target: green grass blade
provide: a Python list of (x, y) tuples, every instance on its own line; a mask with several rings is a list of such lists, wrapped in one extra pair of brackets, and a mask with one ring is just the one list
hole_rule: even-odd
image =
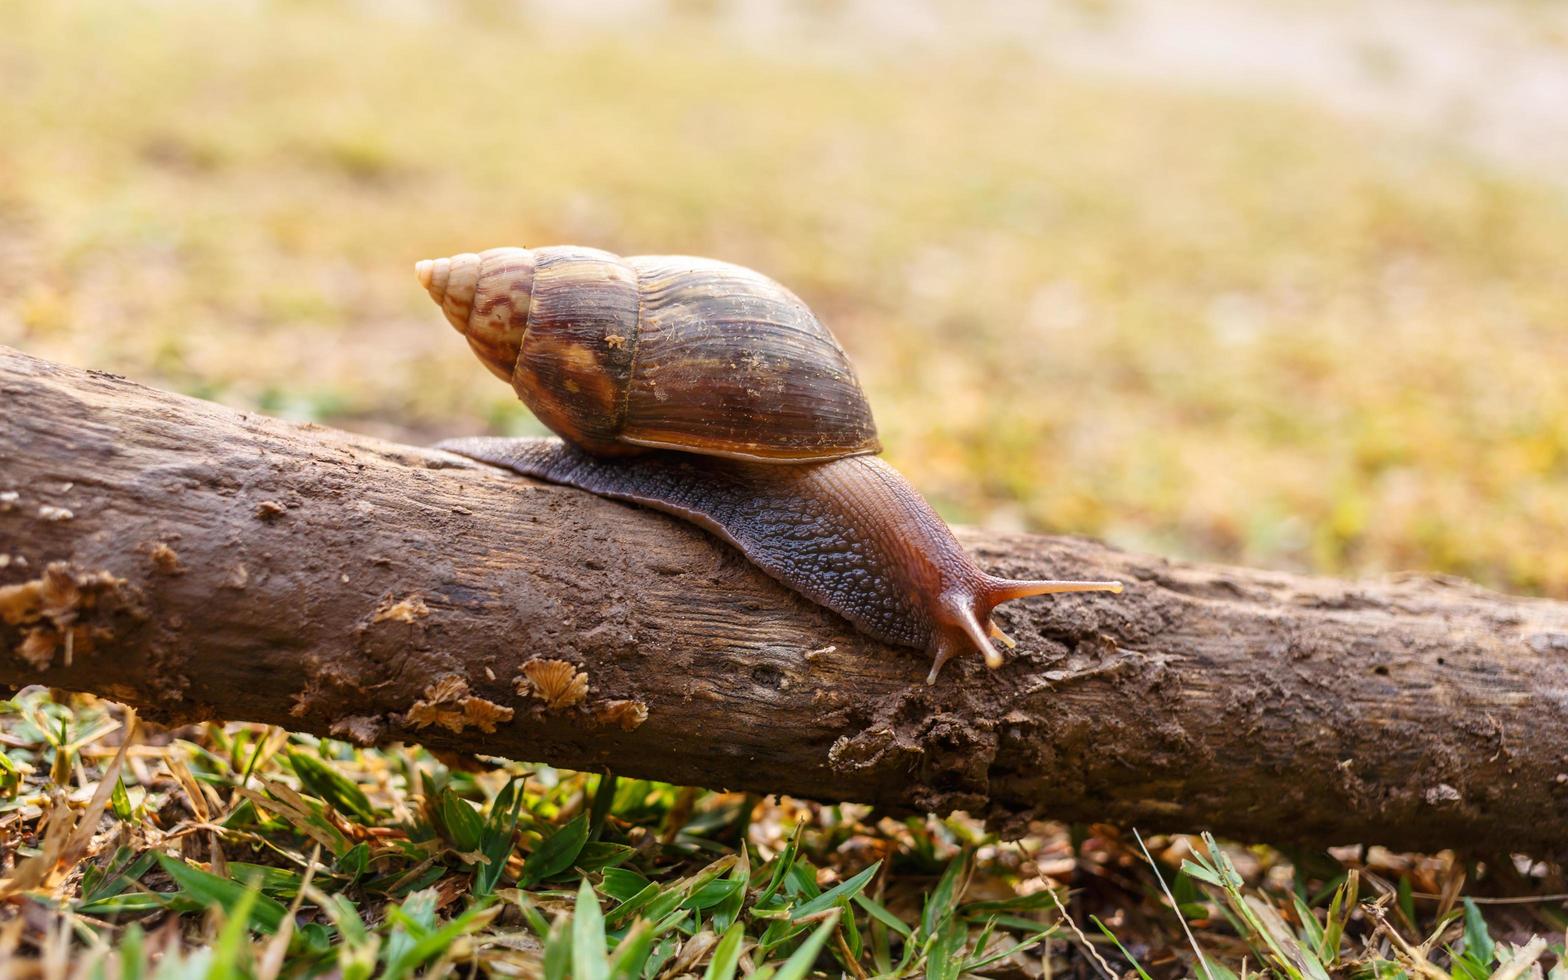
[(888, 910), (879, 902), (862, 892), (854, 896), (854, 901), (862, 907), (872, 917), (902, 937), (908, 938), (913, 931), (909, 926)]
[[(657, 943), (644, 968), (644, 976), (650, 978), (659, 977), (666, 965), (674, 958), (682, 937), (678, 935), (668, 935)], [(655, 934), (659, 934), (659, 929), (655, 927)]]
[(583, 813), (574, 818), (539, 845), (527, 858), (518, 886), (526, 888), (545, 880), (568, 869), (576, 859), (588, 841), (589, 822), (587, 814)]
[(388, 918), (391, 928), (385, 948), (386, 977), (396, 980), (412, 968), (411, 958), (413, 948), (421, 938), (434, 930), (436, 893), (433, 889), (424, 889), (411, 893), (399, 907), (389, 910)]
[[(585, 879), (580, 883), (571, 926), (572, 980), (607, 980), (610, 971), (606, 948), (605, 922), (596, 896), (590, 883)], [(584, 841), (586, 837), (587, 821), (583, 819)]]
[(437, 832), (456, 850), (463, 853), (470, 853), (478, 851), (483, 840), (484, 824), (480, 815), (474, 807), (447, 787), (443, 787), (436, 795), (430, 816)]
[(962, 952), (967, 934), (967, 928), (963, 922), (956, 920), (947, 920), (926, 950), (926, 980), (957, 980), (962, 966)]
[(1326, 949), (1325, 943), (1326, 935), (1316, 916), (1299, 895), (1292, 892), (1291, 896), (1296, 915), (1301, 924), (1300, 930), (1303, 942), (1308, 946), (1310, 952), (1320, 959), (1328, 959), (1332, 957), (1332, 951)]
[(646, 920), (638, 920), (617, 945), (609, 960), (608, 970), (611, 980), (634, 980), (642, 975), (643, 970), (649, 959), (655, 937), (651, 923)]
[(1496, 948), (1485, 921), (1476, 903), (1467, 897), (1463, 900), (1464, 914), (1464, 951), (1483, 967), (1490, 967), (1496, 960)]
[[(658, 884), (650, 882), (634, 895), (619, 904), (608, 914), (607, 919), (611, 924), (619, 924), (651, 903), (664, 893), (664, 888)], [(679, 905), (679, 896), (675, 895), (676, 901), (657, 915), (651, 915), (650, 918), (660, 918), (670, 910)]]
[[(83, 897), (84, 905), (77, 910), (85, 913), (87, 905), (119, 895), (133, 883), (139, 880), (154, 863), (155, 853), (148, 851), (132, 859), (122, 860), (119, 852), (109, 869), (97, 877), (90, 887), (86, 884), (87, 876), (84, 872)], [(121, 848), (128, 859), (129, 848)]]
[(615, 868), (632, 860), (638, 856), (637, 849), (628, 845), (593, 840), (590, 836), (588, 843), (584, 846), (577, 859), (575, 865), (585, 871)]
[(1209, 868), (1206, 863), (1201, 864), (1188, 858), (1181, 863), (1180, 870), (1190, 877), (1216, 887), (1223, 887), (1223, 882), (1217, 873)]
[(1359, 889), (1359, 876), (1356, 871), (1351, 871), (1336, 889), (1328, 910), (1324, 930), (1324, 959), (1331, 964), (1337, 961), (1345, 928), (1356, 908)]
[(796, 825), (790, 838), (781, 852), (775, 859), (774, 871), (767, 886), (758, 895), (755, 904), (759, 906), (764, 905), (778, 890), (791, 872), (797, 855), (799, 842), (806, 823), (800, 820)]
[(343, 980), (368, 980), (374, 971), (381, 942), (379, 937), (369, 933), (356, 907), (346, 896), (340, 894), (328, 896), (317, 892), (312, 885), (307, 892), (336, 928), (340, 938), (335, 955), (337, 969)]
[(976, 957), (962, 962), (961, 973), (976, 972), (993, 963), (997, 962), (1040, 943), (1057, 931), (1055, 925), (1038, 930), (1012, 946), (988, 955), (983, 955), (984, 943), (977, 941), (974, 945)]
[(1150, 853), (1140, 833), (1134, 828), (1134, 835), (1143, 856), (1153, 872), (1161, 890), (1168, 902), (1197, 958), (1202, 975), (1209, 980), (1215, 980), (1209, 960), (1192, 930), (1175, 896), (1165, 881), (1161, 869)]
[(419, 936), (401, 949), (397, 959), (388, 963), (387, 976), (407, 976), (420, 966), (433, 959), (449, 948), (457, 938), (468, 933), (489, 922), (499, 910), (498, 906), (477, 904), (438, 929), (434, 929)]
[(722, 934), (730, 928), (731, 924), (738, 920), (744, 907), (746, 896), (746, 885), (750, 875), (743, 852), (741, 859), (731, 871), (730, 879), (736, 886), (731, 896), (713, 908), (711, 912), (711, 927), (717, 932)]
[(603, 872), (599, 890), (608, 897), (623, 902), (638, 894), (648, 886), (649, 880), (639, 872), (618, 868), (611, 868)]
[(1129, 951), (1125, 947), (1110, 929), (1096, 916), (1090, 915), (1090, 920), (1117, 948), (1142, 980), (1153, 980), (1135, 956)]
[[(202, 906), (219, 905), (231, 917), (249, 891), (247, 887), (233, 880), (219, 877), (159, 852), (157, 859), (161, 867), (174, 881), (180, 892)], [(272, 899), (258, 895), (247, 909), (247, 919), (258, 931), (270, 934), (276, 931), (286, 913), (285, 907)]]
[(786, 893), (792, 896), (805, 895), (808, 900), (821, 894), (821, 890), (817, 883), (817, 870), (809, 860), (797, 854), (797, 858), (791, 867), (786, 877), (785, 888)]
[(709, 964), (703, 976), (703, 980), (732, 980), (736, 972), (743, 947), (745, 936), (744, 924), (736, 922), (725, 931), (712, 952)]
[(18, 794), (23, 783), (21, 770), (16, 766), (4, 751), (0, 751), (0, 800), (7, 800), (14, 799)]
[(302, 880), (299, 873), (287, 869), (236, 861), (229, 861), (228, 870), (233, 879), (258, 883), (262, 894), (281, 899), (292, 899), (299, 889)]
[[(891, 974), (893, 970), (889, 929), (884, 923), (873, 918), (868, 924), (872, 962), (877, 975)], [(905, 943), (906, 950), (910, 944)]]
[(721, 879), (708, 882), (693, 890), (682, 904), (693, 911), (702, 911), (725, 904), (742, 895), (744, 891), (744, 882), (728, 879)]
[(118, 778), (111, 795), (110, 804), (110, 809), (121, 822), (129, 822), (135, 817), (128, 797), (123, 778)]
[(1409, 874), (1400, 876), (1396, 891), (1396, 906), (1401, 916), (1408, 927), (1415, 930), (1419, 921), (1415, 912), (1413, 890)]
[(144, 945), (144, 933), (140, 925), (133, 923), (121, 936), (119, 942), (119, 954), (120, 980), (142, 980), (145, 966)]
[(353, 816), (364, 822), (371, 822), (374, 818), (374, 811), (368, 798), (358, 785), (344, 776), (328, 763), (312, 755), (298, 752), (288, 752), (287, 758), (297, 777), (308, 792), (322, 799), (341, 813)]
[(803, 980), (808, 974), (829, 937), (837, 927), (839, 921), (835, 918), (829, 918), (822, 923), (785, 961), (774, 976), (774, 980)]
[(882, 865), (880, 859), (852, 877), (794, 909), (791, 914), (791, 921), (798, 921), (831, 907), (841, 901), (846, 901), (857, 897)]
[(259, 880), (253, 880), (232, 908), (226, 910), (226, 919), (214, 947), (207, 976), (208, 980), (245, 980), (252, 958), (252, 951), (248, 940), (251, 912), (257, 900), (261, 897)]
[(521, 892), (516, 892), (516, 899), (523, 917), (529, 928), (538, 938), (543, 943), (550, 935), (550, 925), (543, 915), (529, 899), (527, 895)]
[(544, 942), (543, 973), (544, 980), (566, 980), (572, 967), (572, 947), (566, 918), (563, 914), (554, 921)]
[(927, 895), (922, 914), (921, 926), (924, 937), (930, 937), (938, 935), (954, 910), (958, 880), (968, 863), (969, 853), (966, 849), (950, 861), (936, 887)]
[(612, 773), (607, 771), (600, 776), (590, 809), (589, 820), (589, 840), (598, 841), (614, 804), (617, 777)]
[(515, 780), (509, 782), (497, 797), (489, 819), (485, 821), (481, 835), (480, 851), (484, 859), (474, 870), (474, 894), (481, 898), (492, 893), (505, 869), (506, 862), (514, 846), (523, 794), (517, 790)]
[(369, 865), (370, 851), (368, 845), (364, 842), (359, 842), (335, 860), (334, 868), (337, 873), (346, 877), (351, 884), (359, 879), (366, 871)]

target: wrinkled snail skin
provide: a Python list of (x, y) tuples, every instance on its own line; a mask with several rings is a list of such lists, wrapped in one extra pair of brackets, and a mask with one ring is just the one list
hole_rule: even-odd
[(470, 438), (443, 442), (436, 447), (529, 476), (660, 510), (701, 526), (740, 550), (752, 563), (789, 588), (844, 617), (861, 632), (884, 642), (925, 650), (933, 658), (927, 684), (933, 683), (946, 660), (966, 649), (978, 649), (992, 668), (1003, 662), (990, 639), (1013, 645), (989, 617), (1000, 602), (1032, 595), (1074, 591), (1121, 591), (1117, 582), (1008, 581), (980, 570), (924, 499), (894, 468), (865, 455), (788, 467), (674, 452), (651, 453), (633, 459), (592, 457), (556, 439)]
[(976, 648), (993, 669), (1004, 662), (991, 639), (1015, 645), (989, 618), (996, 605), (1014, 598), (1060, 592), (1121, 591), (1116, 582), (1012, 581), (991, 576), (978, 569), (921, 495), (890, 466), (870, 456), (881, 449), (868, 403), (843, 348), (805, 304), (789, 290), (759, 273), (729, 263), (684, 256), (621, 256), (575, 245), (532, 249), (500, 248), (417, 263), (417, 278), (490, 371), (507, 382), (545, 425), (567, 440), (465, 439), (441, 444), (447, 450), (548, 481), (655, 508), (696, 523), (733, 545), (779, 582), (841, 615), (872, 638), (925, 650), (934, 658), (928, 684), (952, 655)]

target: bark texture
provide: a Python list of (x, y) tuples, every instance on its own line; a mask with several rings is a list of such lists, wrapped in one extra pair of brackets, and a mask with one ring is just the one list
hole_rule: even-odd
[(959, 533), (987, 570), (1013, 577), (1122, 578), (1127, 594), (1066, 596), (1005, 605), (997, 618), (1021, 645), (999, 672), (960, 657), (928, 688), (923, 654), (879, 645), (779, 586), (704, 532), (656, 513), (524, 479), (447, 454), (244, 413), (0, 349), (0, 685), (47, 684), (116, 698), (168, 723), (212, 718), (266, 722), (370, 744), (395, 740), (709, 786), (877, 803), (896, 810), (968, 809), (1016, 830), (1034, 816), (1310, 844), (1362, 842), (1560, 854), (1568, 818), (1568, 604), (1495, 595), (1459, 581), (1421, 576), (1357, 583), (1177, 562), (1066, 538)]

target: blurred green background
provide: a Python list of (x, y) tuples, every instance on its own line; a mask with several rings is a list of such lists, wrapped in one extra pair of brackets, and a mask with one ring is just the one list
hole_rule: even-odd
[[(1499, 587), (1568, 597), (1568, 194), (1551, 167), (1522, 166), (1442, 132), (1345, 111), (1342, 91), (1320, 100), (1236, 81), (1092, 70), (1042, 52), (1009, 26), (945, 41), (974, 17), (962, 4), (921, 5), (935, 32), (899, 36), (900, 4), (803, 3), (778, 24), (723, 3), (623, 4), (590, 18), (514, 3), (0, 2), (0, 344), (240, 406), (420, 442), (455, 433), (538, 431), (520, 404), (483, 370), (412, 279), (415, 259), (504, 244), (584, 243), (622, 252), (691, 252), (752, 265), (791, 286), (819, 311), (849, 349), (869, 390), (890, 458), (953, 520), (1002, 528), (1081, 533), (1163, 553), (1359, 575), (1414, 568), (1459, 573)], [(1119, 16), (1110, 2), (1068, 6), (1078, 31)], [(1368, 77), (1398, 71), (1387, 52), (1361, 50)], [(1542, 16), (1529, 4), (1498, 7), (1506, 19)], [(1568, 59), (1564, 33), (1536, 39)], [(1329, 16), (1354, 24), (1356, 10), (1331, 6)]]

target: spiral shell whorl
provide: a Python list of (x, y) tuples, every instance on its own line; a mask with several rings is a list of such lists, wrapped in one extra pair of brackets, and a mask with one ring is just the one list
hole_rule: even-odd
[(466, 334), (468, 317), (472, 307), (478, 277), (479, 257), (476, 253), (463, 253), (455, 256), (421, 261), (415, 267), (419, 281), (456, 329)]
[(535, 263), (534, 252), (520, 248), (494, 248), (481, 253), (467, 253), (415, 263), (416, 277), (456, 330), (464, 335), (483, 363), (500, 378), (510, 381), (521, 348), (529, 313)]

